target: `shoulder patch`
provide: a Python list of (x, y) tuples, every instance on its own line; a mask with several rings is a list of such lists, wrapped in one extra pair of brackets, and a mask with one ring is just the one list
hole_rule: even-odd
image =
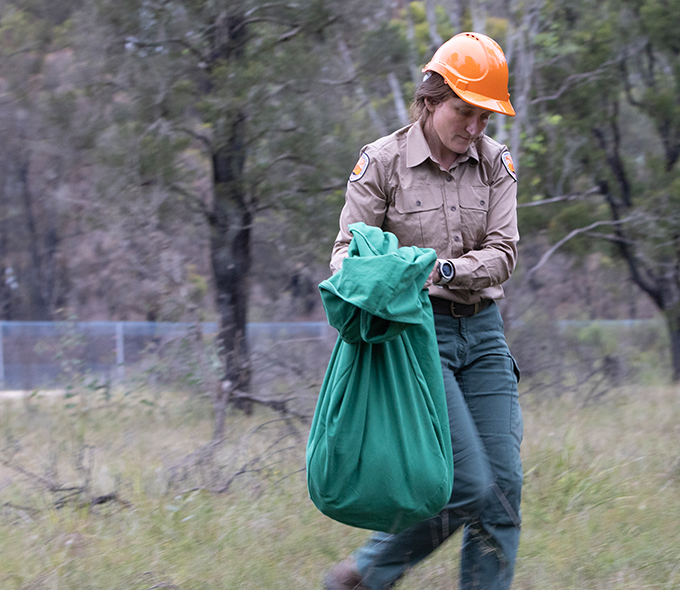
[(505, 150), (502, 155), (501, 158), (504, 166), (512, 178), (517, 182), (517, 176), (511, 154), (508, 150)]
[(354, 182), (358, 180), (363, 176), (367, 169), (370, 162), (369, 156), (365, 152), (361, 154), (361, 155), (350, 176), (349, 179), (350, 182)]

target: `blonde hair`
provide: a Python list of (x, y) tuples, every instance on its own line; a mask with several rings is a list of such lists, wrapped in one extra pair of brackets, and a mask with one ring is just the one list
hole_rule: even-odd
[(435, 72), (427, 72), (424, 79), (416, 90), (414, 100), (410, 109), (410, 116), (413, 121), (426, 120), (429, 114), (426, 104), (426, 98), (433, 105), (441, 103), (456, 95), (441, 75)]

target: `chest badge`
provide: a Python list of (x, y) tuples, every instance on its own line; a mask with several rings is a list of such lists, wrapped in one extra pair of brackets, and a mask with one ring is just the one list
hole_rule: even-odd
[(510, 152), (507, 150), (503, 152), (501, 158), (504, 166), (512, 178), (517, 182), (517, 176), (513, 160)]
[(354, 182), (362, 178), (368, 167), (370, 160), (369, 156), (366, 153), (362, 153), (349, 178), (349, 182)]

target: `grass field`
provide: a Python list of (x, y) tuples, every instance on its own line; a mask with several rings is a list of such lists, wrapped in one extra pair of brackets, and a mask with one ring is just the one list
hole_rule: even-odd
[[(319, 589), (322, 573), (364, 539), (367, 533), (335, 523), (319, 513), (308, 499), (303, 468), (307, 425), (261, 408), (248, 417), (235, 413), (228, 417), (227, 438), (218, 448), (206, 447), (213, 426), (209, 403), (186, 394), (171, 392), (118, 396), (96, 402), (83, 396), (72, 400), (39, 397), (5, 401), (0, 420), (0, 590), (136, 590)], [(598, 405), (582, 408), (569, 399), (525, 399), (523, 535), (514, 589), (680, 589), (680, 389), (667, 387), (631, 388), (610, 392)], [(456, 588), (458, 535), (403, 580), (400, 589), (452, 590)]]

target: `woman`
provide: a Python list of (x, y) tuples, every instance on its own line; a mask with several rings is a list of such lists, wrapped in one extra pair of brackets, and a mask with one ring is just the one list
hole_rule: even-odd
[(417, 91), (412, 109), (414, 123), (365, 147), (351, 175), (331, 263), (333, 273), (340, 269), (351, 238), (347, 225), (359, 221), (396, 234), (400, 245), (435, 248), (438, 260), (426, 284), (432, 302), (447, 399), (454, 457), (453, 497), (441, 513), (398, 534), (373, 533), (368, 542), (331, 569), (324, 582), (327, 590), (391, 588), (407, 569), (424, 558), (463, 526), (460, 590), (501, 590), (511, 586), (519, 538), (522, 475), (520, 457), (522, 421), (517, 392), (518, 371), (504, 339), (502, 320), (495, 301), (503, 296), (502, 283), (510, 277), (517, 256), (516, 177), (509, 150), (484, 134), (491, 112), (514, 116), (507, 89), (508, 67), (501, 47), (488, 36), (463, 32), (442, 45), (424, 70), (425, 78)]

